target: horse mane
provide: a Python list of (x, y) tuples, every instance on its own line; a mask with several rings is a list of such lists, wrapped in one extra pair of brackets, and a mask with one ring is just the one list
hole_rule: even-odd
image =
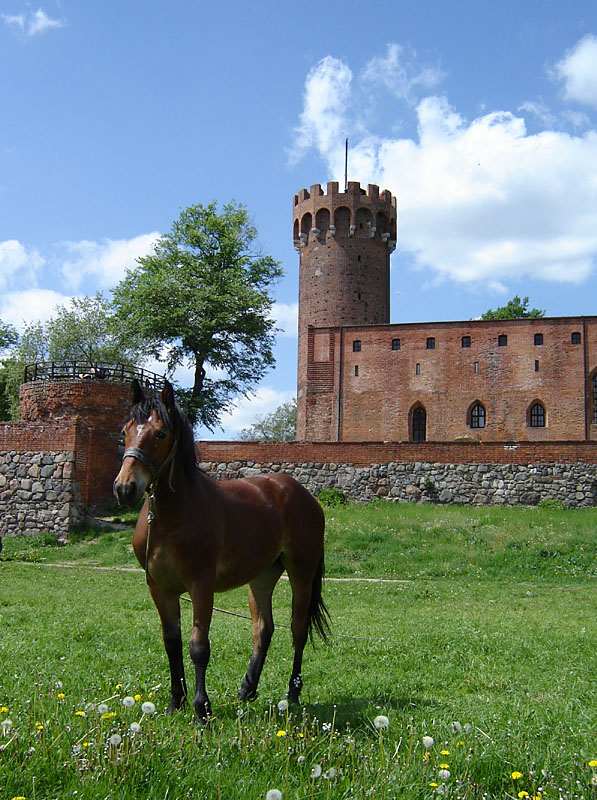
[(177, 457), (182, 465), (185, 478), (190, 481), (195, 478), (197, 471), (196, 465), (197, 461), (197, 454), (195, 449), (193, 427), (177, 402), (174, 406), (171, 417), (160, 395), (150, 395), (132, 407), (129, 419), (133, 420), (138, 424), (145, 422), (152, 412), (156, 412), (159, 418), (172, 433), (177, 444)]

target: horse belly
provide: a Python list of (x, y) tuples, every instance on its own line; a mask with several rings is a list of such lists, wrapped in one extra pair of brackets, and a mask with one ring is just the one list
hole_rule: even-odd
[(220, 550), (216, 566), (216, 572), (215, 591), (219, 593), (248, 584), (255, 579), (276, 562), (282, 552), (281, 537), (273, 535), (266, 536), (258, 535), (254, 536), (245, 536), (233, 542), (228, 542)]

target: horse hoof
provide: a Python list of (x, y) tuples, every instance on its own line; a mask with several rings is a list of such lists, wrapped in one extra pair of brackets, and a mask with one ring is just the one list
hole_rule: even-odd
[(239, 692), (239, 699), (242, 701), (251, 702), (256, 700), (258, 696), (258, 691), (249, 687), (242, 686)]

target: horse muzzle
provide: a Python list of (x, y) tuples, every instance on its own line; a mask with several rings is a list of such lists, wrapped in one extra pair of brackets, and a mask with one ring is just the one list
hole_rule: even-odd
[(116, 499), (120, 505), (134, 507), (140, 499), (145, 489), (145, 486), (140, 486), (138, 482), (134, 480), (119, 481), (118, 476), (113, 483), (113, 492)]

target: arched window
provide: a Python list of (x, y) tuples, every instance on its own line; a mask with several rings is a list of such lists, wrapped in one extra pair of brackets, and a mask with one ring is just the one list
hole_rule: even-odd
[(535, 402), (531, 407), (529, 413), (529, 419), (530, 427), (546, 427), (546, 415), (544, 406), (539, 402)]
[(470, 414), (470, 428), (484, 428), (486, 420), (486, 412), (484, 407), (479, 402), (472, 407)]
[(426, 412), (424, 406), (417, 406), (412, 413), (412, 442), (426, 442)]

